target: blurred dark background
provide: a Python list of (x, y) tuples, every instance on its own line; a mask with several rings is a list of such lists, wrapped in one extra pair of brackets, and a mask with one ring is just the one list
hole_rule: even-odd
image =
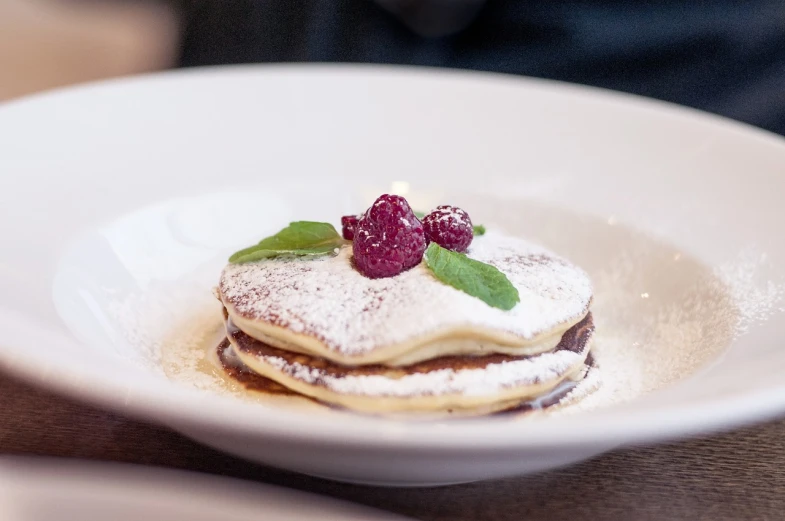
[[(55, 10), (63, 20), (81, 8), (83, 17), (90, 10), (94, 19), (82, 28), (112, 22), (126, 32), (114, 49), (125, 69), (110, 59), (105, 71), (91, 69), (84, 79), (179, 66), (275, 62), (333, 62), (390, 63), (483, 70), (577, 82), (661, 99), (714, 112), (785, 135), (785, 0), (634, 0), (167, 0), (0, 0), (0, 98), (65, 82), (54, 79), (15, 90), (7, 87), (2, 71), (14, 71), (3, 62), (3, 12), (26, 11), (30, 26), (31, 4), (40, 12)], [(81, 57), (86, 61), (102, 62), (89, 54), (108, 44), (98, 41), (83, 46)], [(16, 68), (32, 68), (29, 61)], [(75, 50), (73, 61), (80, 62)]]

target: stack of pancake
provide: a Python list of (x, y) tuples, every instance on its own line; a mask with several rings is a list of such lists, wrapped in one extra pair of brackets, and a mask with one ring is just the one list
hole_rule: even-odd
[(227, 340), (217, 350), (226, 373), (250, 389), (271, 394), (291, 394), (307, 397), (323, 404), (368, 413), (450, 413), (464, 416), (543, 407), (559, 403), (593, 367), (590, 349), (594, 327), (589, 309), (593, 289), (586, 273), (563, 259), (520, 239), (490, 233), (475, 239), (467, 255), (502, 270), (519, 291), (520, 301), (511, 311), (500, 310), (437, 280), (423, 264), (392, 278), (368, 279), (352, 268), (350, 244), (342, 248), (337, 256), (313, 258), (282, 258), (225, 267), (217, 291), (224, 306)]

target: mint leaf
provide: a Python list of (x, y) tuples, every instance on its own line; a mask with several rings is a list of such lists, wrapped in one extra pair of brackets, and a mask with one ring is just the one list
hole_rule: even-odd
[(337, 248), (341, 247), (345, 242), (330, 223), (303, 221), (291, 222), (286, 228), (272, 236), (265, 238), (257, 244), (234, 253), (228, 260), (232, 263), (244, 263), (284, 255), (307, 256), (331, 254)]
[(418, 219), (421, 220), (427, 215), (425, 212), (417, 211), (413, 211), (413, 212)]
[(260, 249), (256, 247), (249, 248), (236, 253), (230, 258), (230, 262), (238, 264), (252, 262), (264, 259), (287, 255), (298, 256), (314, 256), (325, 255), (334, 253), (339, 246), (323, 246), (316, 248), (308, 248), (292, 250), (279, 249), (275, 250), (267, 249)]
[(504, 274), (493, 266), (470, 258), (464, 254), (445, 249), (435, 243), (431, 243), (427, 249), (424, 256), (425, 262), (437, 279), (453, 287), (479, 299), (491, 306), (504, 310), (511, 310), (520, 300), (518, 291)]

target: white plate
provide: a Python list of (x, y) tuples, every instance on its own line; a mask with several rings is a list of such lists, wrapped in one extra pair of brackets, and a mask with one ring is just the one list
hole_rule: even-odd
[[(785, 411), (785, 385), (782, 307), (785, 249), (780, 226), (785, 220), (785, 146), (781, 138), (714, 117), (637, 98), (566, 85), (495, 75), (372, 67), (274, 66), (195, 70), (97, 84), (30, 98), (0, 108), (0, 365), (28, 379), (91, 402), (166, 424), (209, 445), (261, 462), (342, 480), (397, 485), (418, 485), (475, 480), (539, 470), (576, 461), (621, 445), (668, 439), (757, 421)], [(520, 421), (495, 417), (466, 422), (409, 422), (263, 406), (199, 389), (215, 382), (183, 374), (189, 361), (167, 359), (174, 329), (198, 337), (217, 324), (218, 310), (209, 292), (228, 253), (294, 219), (332, 220), (361, 208), (393, 182), (410, 182), (410, 200), (420, 209), (444, 200), (466, 206), (477, 221), (542, 241), (586, 268), (597, 286), (598, 349), (614, 346), (614, 360), (604, 359), (611, 390), (644, 381), (669, 384), (636, 400), (583, 413)], [(165, 377), (161, 364), (180, 370), (188, 386)]]
[(76, 521), (110, 520), (117, 521), (215, 521), (406, 521), (403, 517), (326, 497), (273, 486), (193, 473), (129, 465), (80, 462), (43, 458), (2, 457), (0, 461), (0, 510), (4, 521), (39, 521), (43, 520)]

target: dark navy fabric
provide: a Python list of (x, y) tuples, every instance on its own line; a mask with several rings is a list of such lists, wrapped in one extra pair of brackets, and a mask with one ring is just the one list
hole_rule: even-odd
[(785, 0), (580, 0), (489, 0), (482, 6), (467, 27), (454, 34), (433, 38), (420, 36), (370, 0), (195, 0), (187, 12), (182, 64), (186, 66), (210, 64), (293, 61), (396, 63), (487, 70), (588, 84), (662, 99), (714, 112), (785, 134)]

